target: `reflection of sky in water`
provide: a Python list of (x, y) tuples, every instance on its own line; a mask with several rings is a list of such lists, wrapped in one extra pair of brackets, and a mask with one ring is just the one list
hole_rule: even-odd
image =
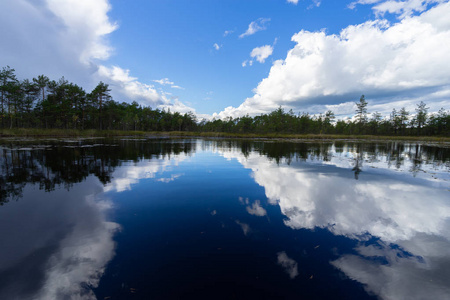
[[(294, 229), (308, 228), (313, 229), (317, 227), (326, 228), (337, 235), (341, 235), (361, 241), (356, 250), (359, 255), (344, 255), (331, 263), (352, 278), (366, 285), (367, 289), (385, 299), (448, 299), (450, 295), (450, 212), (448, 170), (446, 166), (425, 165), (421, 169), (433, 173), (419, 178), (392, 170), (386, 162), (387, 158), (382, 156), (375, 161), (366, 161), (358, 180), (352, 180), (356, 154), (345, 149), (340, 154), (332, 150), (328, 161), (310, 159), (300, 162), (292, 162), (288, 165), (270, 160), (256, 152), (252, 152), (245, 157), (238, 149), (220, 149), (219, 153), (229, 159), (236, 159), (246, 168), (251, 169), (253, 177), (258, 184), (264, 187), (266, 195), (270, 203), (278, 205), (285, 216), (285, 224)], [(373, 237), (379, 238), (377, 242), (366, 243)], [(411, 163), (406, 161), (403, 166), (407, 169), (411, 167)], [(379, 256), (384, 258), (380, 263)]]
[[(385, 299), (447, 299), (450, 294), (450, 238), (449, 163), (436, 164), (414, 153), (418, 148), (403, 149), (394, 156), (385, 152), (375, 155), (352, 146), (327, 147), (326, 157), (309, 154), (306, 159), (275, 160), (253, 149), (244, 152), (234, 144), (224, 146), (219, 142), (196, 142), (196, 151), (120, 161), (111, 174), (111, 180), (103, 185), (93, 176), (67, 190), (59, 188), (47, 194), (32, 185), (24, 187), (22, 198), (0, 208), (0, 299), (33, 299), (96, 298), (91, 290), (99, 285), (96, 295), (102, 299), (115, 289), (124, 298), (149, 286), (157, 299), (177, 298), (176, 289), (166, 292), (174, 284), (185, 290), (201, 287), (212, 293), (217, 290), (234, 291), (234, 277), (238, 285), (247, 284), (260, 290), (259, 296), (267, 296), (266, 292), (279, 290), (277, 295), (294, 295), (281, 290), (290, 289), (296, 293), (326, 290), (323, 285), (340, 286), (344, 284), (342, 279), (328, 272), (340, 270), (350, 278), (363, 284), (368, 291)], [(331, 289), (323, 294), (305, 294), (310, 297), (327, 298), (335, 292)], [(351, 295), (358, 288), (347, 282), (348, 294), (342, 291), (340, 295)], [(138, 290), (133, 284), (144, 281)], [(106, 215), (115, 221), (108, 223)], [(114, 236), (119, 227), (124, 230)]]
[(85, 182), (81, 183), (79, 187), (70, 191), (60, 188), (50, 193), (46, 193), (35, 186), (27, 186), (23, 192), (23, 198), (16, 202), (8, 204), (0, 208), (0, 237), (2, 244), (0, 251), (0, 299), (96, 299), (90, 288), (96, 287), (107, 263), (114, 255), (113, 233), (118, 229), (119, 225), (105, 220), (104, 212), (111, 208), (111, 202), (97, 199), (96, 195), (101, 192), (101, 184), (91, 176)]
[(142, 160), (138, 162), (131, 162), (122, 164), (121, 167), (115, 170), (112, 181), (104, 186), (104, 191), (107, 192), (111, 191), (122, 192), (126, 190), (131, 190), (133, 184), (137, 184), (142, 179), (146, 179), (153, 178), (158, 181), (167, 183), (175, 180), (184, 174), (173, 174), (167, 178), (163, 177), (157, 178), (159, 173), (163, 174), (163, 173), (172, 171), (181, 162), (189, 159), (191, 157), (184, 154), (179, 154), (181, 155), (173, 156), (169, 159), (164, 159)]

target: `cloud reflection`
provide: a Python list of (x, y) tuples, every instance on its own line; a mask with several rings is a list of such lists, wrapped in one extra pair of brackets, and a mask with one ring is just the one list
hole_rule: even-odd
[(242, 205), (246, 205), (246, 209), (249, 214), (256, 216), (263, 216), (267, 215), (267, 211), (261, 206), (261, 204), (260, 200), (255, 200), (251, 205), (249, 198), (238, 197), (239, 201)]
[(247, 206), (246, 209), (249, 214), (256, 216), (265, 216), (267, 213), (265, 209), (261, 206), (260, 201), (261, 200), (255, 200), (255, 201), (251, 206)]
[(105, 220), (104, 212), (111, 208), (111, 202), (104, 200), (100, 200), (95, 197), (101, 192), (101, 185), (94, 177), (89, 177), (86, 182), (81, 183), (79, 189), (74, 189), (69, 192), (63, 189), (58, 189), (51, 193), (46, 193), (31, 186), (24, 188), (24, 197), (20, 201), (4, 206), (0, 212), (0, 239), (2, 243), (2, 254), (0, 258), (0, 299), (96, 299), (91, 289), (97, 286), (107, 264), (114, 255), (115, 244), (112, 237), (115, 231), (119, 229), (119, 225)]
[[(448, 273), (450, 262), (448, 247), (448, 240), (437, 248), (444, 251), (439, 255), (435, 256), (425, 256), (426, 261), (421, 257), (405, 254), (403, 251), (384, 245), (378, 248), (362, 245), (356, 249), (359, 255), (344, 255), (338, 259), (331, 262), (334, 266), (344, 272), (347, 276), (364, 284), (367, 290), (378, 295), (383, 299), (448, 299), (450, 292), (450, 278)], [(433, 236), (429, 236), (425, 238), (435, 247), (441, 238)], [(382, 257), (386, 259), (388, 263), (376, 263), (376, 257)]]
[(240, 226), (245, 236), (247, 236), (251, 231), (251, 229), (249, 225), (245, 223), (241, 222), (238, 220), (234, 221)]
[(284, 268), (286, 272), (292, 280), (293, 279), (299, 274), (298, 271), (298, 263), (294, 260), (293, 259), (288, 257), (286, 253), (284, 251), (282, 252), (277, 253), (277, 263)]
[[(131, 186), (138, 183), (140, 179), (152, 178), (156, 177), (157, 173), (169, 171), (172, 167), (176, 167), (181, 162), (192, 157), (183, 153), (178, 154), (180, 155), (173, 156), (169, 159), (162, 159), (142, 160), (136, 163), (124, 164), (113, 173), (113, 179), (104, 188), (105, 192), (111, 191), (122, 192), (127, 190), (131, 190)], [(168, 178), (160, 178), (155, 180), (167, 183), (183, 175), (184, 174), (175, 174)]]
[[(333, 233), (364, 242), (373, 237), (380, 238), (378, 251), (363, 244), (357, 249), (358, 255), (345, 255), (331, 263), (353, 279), (365, 284), (366, 289), (385, 299), (443, 299), (450, 294), (449, 270), (450, 262), (450, 204), (448, 200), (448, 182), (444, 179), (435, 179), (431, 176), (421, 176), (415, 177), (389, 168), (389, 164), (382, 160), (375, 160), (363, 165), (359, 180), (355, 180), (352, 171), (355, 155), (349, 151), (339, 155), (331, 152), (328, 161), (308, 159), (288, 165), (271, 160), (255, 152), (243, 154), (237, 149), (218, 149), (219, 153), (229, 159), (237, 159), (244, 167), (252, 170), (252, 176), (257, 183), (264, 187), (269, 203), (280, 206), (281, 211), (286, 217), (284, 224), (294, 229), (321, 227), (326, 228)], [(384, 257), (387, 263), (380, 262), (375, 257)], [(366, 154), (362, 154), (362, 159), (368, 159)]]

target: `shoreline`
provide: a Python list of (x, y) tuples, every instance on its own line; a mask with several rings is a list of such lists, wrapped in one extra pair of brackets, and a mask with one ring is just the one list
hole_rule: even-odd
[(147, 138), (150, 137), (160, 137), (183, 138), (188, 137), (197, 138), (227, 138), (250, 139), (262, 139), (292, 141), (377, 141), (381, 142), (386, 141), (419, 142), (436, 144), (450, 144), (450, 137), (436, 136), (390, 136), (368, 135), (349, 135), (327, 134), (295, 134), (273, 133), (262, 134), (248, 133), (203, 132), (182, 132), (178, 131), (168, 132), (123, 131), (115, 130), (80, 130), (48, 129), (6, 129), (0, 130), (0, 140), (15, 138), (100, 138), (125, 137), (130, 136)]

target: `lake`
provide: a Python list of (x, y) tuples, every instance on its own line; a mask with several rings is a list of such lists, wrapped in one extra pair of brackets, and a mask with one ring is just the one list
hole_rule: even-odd
[(450, 299), (450, 147), (417, 143), (337, 141), (333, 142), (203, 139), (122, 138), (118, 139), (84, 139), (2, 140), (0, 147), (0, 299)]

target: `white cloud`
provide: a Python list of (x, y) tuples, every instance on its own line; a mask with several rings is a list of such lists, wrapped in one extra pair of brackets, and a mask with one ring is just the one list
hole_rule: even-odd
[[(312, 0), (312, 3), (309, 7), (308, 5), (308, 9), (310, 9), (314, 7), (319, 7), (321, 3), (321, 1), (319, 0)], [(287, 3), (291, 3), (295, 5), (297, 5), (299, 1), (300, 0), (287, 0)]]
[(267, 58), (273, 53), (273, 47), (270, 45), (265, 45), (263, 46), (254, 48), (251, 52), (250, 55), (251, 57), (256, 59), (258, 62), (263, 63), (264, 63)]
[(252, 66), (253, 64), (253, 60), (246, 60), (244, 61), (243, 61), (241, 65), (243, 66), (241, 67), (246, 67), (248, 64), (248, 66)]
[(223, 35), (225, 37), (235, 32), (232, 30), (226, 30)]
[(424, 12), (430, 5), (434, 4), (447, 2), (447, 0), (412, 0), (398, 1), (390, 0), (386, 1), (382, 0), (361, 0), (350, 3), (348, 7), (354, 9), (358, 3), (362, 5), (367, 4), (371, 5), (376, 4), (372, 8), (377, 16), (381, 16), (386, 13), (397, 14), (400, 18), (404, 18), (410, 16), (416, 12)]
[(438, 3), (442, 3), (447, 0), (410, 0), (406, 1), (386, 1), (376, 5), (373, 9), (377, 15), (382, 15), (387, 12), (400, 15), (400, 18), (404, 18), (411, 15), (415, 12), (421, 12), (425, 11), (430, 4)]
[(145, 84), (140, 82), (136, 78), (129, 75), (130, 70), (125, 70), (119, 67), (115, 66), (110, 68), (103, 66), (99, 66), (98, 73), (99, 77), (112, 85), (111, 86), (119, 92), (128, 99), (136, 100), (137, 101), (148, 106), (155, 106), (163, 104), (169, 104), (169, 100), (163, 95), (157, 92), (152, 85)]
[(286, 272), (292, 280), (293, 279), (299, 274), (298, 271), (298, 263), (294, 260), (292, 258), (288, 257), (286, 253), (284, 251), (282, 252), (277, 253), (277, 263), (284, 268)]
[(222, 46), (220, 46), (216, 43), (215, 42), (213, 46), (214, 48), (214, 49), (218, 51), (221, 47)]
[(319, 0), (312, 0), (312, 4), (307, 8), (310, 9), (311, 9), (315, 7), (319, 7), (321, 5), (321, 1)]
[(100, 59), (104, 60), (110, 57), (111, 49), (103, 38), (112, 32), (117, 29), (117, 25), (111, 22), (107, 14), (111, 7), (107, 0), (99, 0), (95, 1), (87, 0), (46, 0), (48, 7), (64, 24), (66, 33), (71, 37), (76, 37), (78, 41), (82, 43), (80, 50), (80, 60), (84, 63), (89, 64), (94, 59)]
[(243, 61), (242, 63), (242, 67), (251, 66), (252, 66), (255, 58), (259, 63), (264, 63), (267, 58), (272, 55), (274, 47), (274, 46), (277, 42), (276, 38), (273, 44), (274, 45), (266, 45), (259, 47), (254, 48), (251, 52), (249, 56), (253, 59)]
[(114, 22), (110, 21), (107, 14), (110, 8), (109, 2), (105, 0), (87, 1), (58, 1), (54, 0), (44, 1), (31, 1), (20, 0), (16, 1), (0, 1), (0, 28), (9, 28), (0, 32), (0, 39), (3, 45), (7, 43), (8, 47), (0, 47), (0, 65), (8, 65), (15, 68), (19, 77), (33, 78), (42, 73), (54, 79), (64, 76), (85, 87), (91, 87), (95, 86), (91, 75), (96, 72), (98, 61), (108, 59), (113, 50), (108, 43), (107, 36), (118, 27)]
[(161, 85), (172, 85), (175, 83), (171, 81), (167, 78), (163, 78), (159, 80), (152, 80), (155, 82), (160, 84)]
[(348, 6), (348, 8), (353, 9), (357, 7), (355, 6), (359, 4), (363, 5), (368, 4), (373, 4), (378, 3), (384, 0), (359, 0), (357, 1), (351, 2)]
[[(118, 28), (117, 24), (109, 19), (108, 13), (111, 8), (109, 0), (50, 0), (32, 1), (19, 0), (15, 1), (0, 1), (0, 28), (9, 28), (0, 32), (0, 39), (9, 46), (0, 48), (0, 66), (8, 65), (16, 69), (19, 78), (32, 78), (44, 73), (52, 79), (57, 79), (63, 76), (68, 80), (74, 82), (83, 87), (88, 91), (96, 86), (100, 79), (112, 87), (111, 94), (116, 101), (136, 101), (144, 105), (164, 105), (173, 111), (179, 108), (185, 110), (187, 106), (180, 105), (180, 102), (174, 103), (167, 99), (164, 92), (159, 92), (151, 85), (139, 82), (137, 78), (129, 76), (130, 71), (118, 66), (108, 66), (100, 61), (106, 61), (110, 57), (114, 50), (109, 44), (108, 35)], [(160, 84), (168, 84), (177, 87), (173, 82), (164, 82)]]
[[(110, 68), (103, 66), (99, 66), (98, 73), (98, 77), (111, 85), (112, 89), (117, 91), (119, 99), (123, 97), (128, 100), (129, 99), (137, 102), (143, 105), (155, 108), (168, 110), (169, 109), (173, 112), (178, 112), (182, 113), (193, 112), (195, 113), (195, 109), (192, 108), (179, 101), (177, 97), (168, 98), (165, 96), (171, 94), (162, 91), (158, 92), (153, 85), (149, 85), (141, 82), (135, 77), (130, 76), (129, 71), (116, 66)], [(162, 78), (164, 79), (154, 81), (163, 85), (174, 84), (167, 78)], [(172, 85), (171, 88), (178, 89), (185, 89), (176, 85)]]
[(270, 22), (270, 18), (260, 18), (250, 23), (246, 32), (242, 33), (239, 37), (240, 38), (244, 38), (244, 37), (252, 35), (259, 31), (265, 30), (267, 28), (265, 24), (269, 22)]
[(159, 109), (169, 110), (172, 112), (177, 112), (182, 113), (182, 114), (191, 112), (195, 114), (196, 116), (201, 117), (204, 115), (198, 114), (197, 115), (195, 109), (187, 105), (175, 98), (170, 103), (161, 105), (158, 106)]
[[(334, 105), (343, 102), (356, 101), (361, 94), (365, 94), (375, 105), (378, 101), (391, 102), (398, 99), (411, 101), (430, 94), (440, 92), (445, 94), (450, 88), (450, 43), (442, 43), (450, 40), (450, 3), (447, 2), (436, 6), (418, 16), (406, 18), (395, 24), (391, 24), (385, 20), (370, 21), (343, 29), (339, 35), (329, 35), (324, 31), (316, 32), (300, 31), (291, 38), (297, 44), (288, 53), (286, 59), (275, 61), (267, 78), (263, 79), (254, 90), (255, 95), (245, 100), (238, 108), (228, 107), (219, 114), (212, 115), (217, 117), (238, 116), (249, 113), (253, 115), (272, 111), (281, 105), (288, 108), (303, 109), (314, 104)], [(450, 102), (447, 98), (435, 99), (449, 106)]]

